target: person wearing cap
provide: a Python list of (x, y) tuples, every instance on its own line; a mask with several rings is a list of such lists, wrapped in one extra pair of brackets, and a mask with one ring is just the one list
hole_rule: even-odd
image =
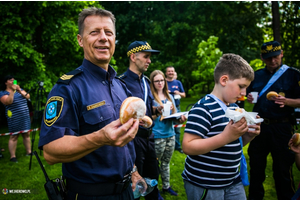
[(45, 159), (49, 164), (62, 163), (62, 169), (63, 175), (66, 179), (67, 195), (66, 199), (116, 199), (121, 200), (134, 199), (133, 192), (137, 182), (141, 177), (134, 166), (135, 154), (133, 139), (137, 133), (139, 122), (132, 119), (122, 125), (119, 119), (119, 113), (122, 102), (131, 94), (124, 83), (116, 77), (116, 72), (109, 64), (115, 49), (115, 39), (116, 33), (114, 15), (109, 11), (93, 7), (82, 9), (78, 19), (79, 34), (77, 36), (79, 46), (83, 48), (84, 56), (82, 65), (76, 69), (62, 76), (54, 86), (48, 96), (40, 132), (39, 149), (43, 150)]
[[(289, 148), (288, 144), (291, 137), (294, 132), (293, 126), (297, 123), (293, 116), (295, 107), (300, 107), (300, 73), (298, 69), (286, 65), (282, 63), (283, 51), (279, 42), (275, 41), (271, 41), (263, 44), (261, 47), (261, 59), (266, 64), (265, 68), (255, 71), (255, 78), (251, 83), (247, 90), (247, 100), (252, 104), (253, 98), (250, 92), (255, 91), (259, 93), (257, 102), (253, 108), (253, 112), (258, 112), (258, 115), (265, 120), (261, 125), (261, 133), (250, 144), (248, 150), (250, 161), (250, 176), (249, 199), (263, 199), (264, 195), (264, 190), (263, 183), (265, 179), (265, 171), (267, 163), (267, 157), (270, 152), (273, 160), (273, 177), (275, 181), (276, 192), (278, 199), (291, 199), (295, 191), (293, 176), (292, 171), (292, 166), (294, 162), (294, 154)], [(266, 94), (271, 91), (278, 92), (278, 97), (267, 99)]]
[[(162, 106), (155, 108), (153, 106), (153, 102), (154, 98), (151, 92), (150, 85), (150, 79), (143, 74), (146, 72), (151, 62), (150, 58), (152, 54), (159, 54), (160, 51), (152, 49), (150, 45), (145, 41), (133, 41), (129, 46), (127, 50), (127, 56), (129, 59), (129, 67), (126, 72), (120, 75), (119, 78), (123, 79), (126, 83), (126, 85), (132, 94), (134, 96), (140, 98), (144, 100), (146, 105), (146, 115), (152, 119), (152, 115), (161, 115)], [(145, 128), (140, 126), (135, 138), (133, 139), (135, 146), (136, 154), (136, 158), (135, 165), (137, 166), (139, 174), (143, 177), (147, 177), (149, 178), (158, 180), (159, 174), (158, 162), (155, 150), (154, 136), (152, 130), (153, 124), (151, 128)], [(145, 196), (145, 200), (156, 200), (161, 197), (158, 190), (156, 185), (152, 192)]]

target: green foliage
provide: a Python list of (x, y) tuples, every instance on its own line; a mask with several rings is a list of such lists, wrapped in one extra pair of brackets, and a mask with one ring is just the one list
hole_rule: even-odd
[(265, 65), (261, 59), (257, 59), (253, 60), (249, 63), (251, 67), (252, 67), (254, 71), (258, 71), (256, 70), (261, 69), (265, 67)]
[(117, 20), (116, 25), (118, 42), (116, 46), (115, 58), (119, 67), (118, 72), (122, 73), (128, 68), (128, 60), (126, 54), (128, 45), (135, 40), (141, 40), (148, 41), (152, 48), (160, 50), (160, 54), (151, 57), (152, 63), (145, 75), (149, 75), (154, 69), (161, 69), (163, 72), (167, 66), (171, 65), (177, 70), (178, 78), (182, 83), (186, 91), (194, 85), (200, 83), (191, 77), (193, 71), (198, 70), (198, 55), (196, 54), (199, 43), (213, 35), (219, 38), (218, 46), (221, 52), (240, 54), (243, 58), (249, 61), (259, 57), (259, 48), (263, 40), (263, 29), (257, 25), (261, 23), (261, 19), (267, 15), (263, 2), (227, 2), (193, 1), (159, 1), (147, 2), (131, 1), (125, 2), (105, 1), (100, 3), (107, 9), (113, 12)]
[(210, 36), (207, 41), (202, 41), (198, 46), (197, 54), (198, 58), (196, 63), (197, 69), (191, 72), (191, 78), (195, 80), (196, 84), (190, 89), (189, 88), (189, 93), (192, 97), (196, 97), (199, 96), (199, 93), (208, 93), (213, 89), (214, 85), (214, 79), (213, 75), (214, 73), (214, 69), (219, 60), (222, 55), (222, 51), (220, 51), (220, 49), (216, 47), (218, 43), (218, 37), (212, 36)]
[(299, 53), (300, 45), (300, 34), (299, 36), (300, 28), (300, 2), (298, 1), (282, 1), (281, 10), (281, 30), (280, 30), (282, 41), (282, 45), (284, 53), (283, 62), (290, 66), (300, 68), (300, 51)]
[(78, 13), (84, 8), (91, 6), (102, 7), (98, 2), (69, 2), (65, 1), (63, 2), (0, 2), (0, 32), (2, 36), (0, 43), (0, 61), (2, 65), (0, 69), (0, 73), (3, 77), (8, 74), (14, 74), (21, 84), (22, 83), (21, 87), (28, 90), (34, 86), (37, 81), (44, 81), (46, 91), (49, 92), (56, 81), (62, 74), (76, 68), (81, 64), (83, 57), (83, 53), (77, 42), (76, 36), (78, 31), (77, 24)]

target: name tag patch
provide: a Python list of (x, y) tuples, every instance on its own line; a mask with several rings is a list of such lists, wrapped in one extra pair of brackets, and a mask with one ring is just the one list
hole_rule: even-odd
[(102, 101), (97, 103), (87, 106), (87, 109), (88, 111), (94, 109), (98, 107), (100, 107), (106, 104), (105, 100)]
[(48, 126), (52, 126), (59, 117), (61, 114), (63, 106), (64, 99), (62, 97), (56, 96), (52, 96), (47, 102), (45, 109), (44, 119), (44, 123)]

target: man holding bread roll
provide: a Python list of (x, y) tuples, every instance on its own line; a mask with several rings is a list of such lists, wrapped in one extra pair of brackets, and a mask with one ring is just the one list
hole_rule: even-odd
[[(151, 63), (151, 59), (150, 58), (152, 54), (158, 54), (161, 52), (153, 49), (148, 42), (144, 41), (133, 41), (128, 47), (127, 52), (127, 56), (129, 60), (129, 67), (126, 72), (118, 76), (125, 81), (128, 88), (133, 96), (143, 99), (146, 105), (146, 115), (152, 119), (152, 115), (161, 115), (162, 106), (157, 108), (153, 108), (153, 102), (154, 98), (151, 92), (150, 85), (150, 79), (143, 74), (148, 70), (148, 68)], [(158, 163), (156, 154), (155, 149), (154, 136), (152, 130), (153, 124), (150, 128), (146, 128), (142, 126), (140, 126), (137, 134), (134, 140), (135, 147), (136, 153), (136, 161), (135, 163), (141, 176), (143, 177), (147, 177), (158, 180), (159, 174)], [(156, 185), (152, 192), (145, 196), (145, 200), (157, 200), (159, 193)], [(161, 196), (158, 197), (162, 198)]]
[(271, 41), (263, 44), (261, 47), (261, 59), (266, 64), (265, 68), (255, 71), (255, 78), (247, 89), (247, 99), (251, 104), (253, 100), (251, 92), (258, 92), (258, 97), (257, 102), (254, 106), (253, 111), (258, 113), (258, 115), (265, 120), (261, 125), (261, 133), (249, 144), (248, 152), (250, 159), (250, 176), (249, 199), (263, 199), (264, 195), (264, 190), (263, 183), (265, 179), (265, 170), (267, 162), (267, 157), (270, 152), (273, 159), (273, 175), (278, 199), (291, 199), (295, 191), (293, 176), (291, 168), (294, 162), (294, 154), (289, 148), (288, 143), (294, 132), (293, 126), (297, 123), (294, 116), (293, 118), (294, 111), (296, 107), (300, 107), (300, 73), (298, 69), (282, 64), (283, 51), (279, 42), (275, 41)]
[[(76, 69), (62, 76), (49, 94), (43, 118), (40, 135), (39, 148), (43, 150), (45, 159), (49, 164), (62, 163), (62, 169), (63, 175), (66, 179), (67, 190), (67, 199), (133, 199), (133, 190), (140, 177), (134, 164), (136, 155), (132, 140), (137, 133), (139, 122), (131, 119), (122, 125), (119, 119), (119, 113), (122, 102), (131, 94), (121, 80), (116, 77), (116, 72), (109, 64), (114, 52), (116, 35), (114, 15), (109, 11), (94, 7), (90, 7), (82, 10), (78, 20), (79, 31), (77, 38), (79, 46), (83, 48), (84, 56), (82, 65)], [(132, 187), (129, 186), (132, 180)]]

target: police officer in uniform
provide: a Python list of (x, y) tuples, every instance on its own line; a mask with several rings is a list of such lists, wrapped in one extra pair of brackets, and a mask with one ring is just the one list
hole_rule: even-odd
[[(264, 192), (263, 183), (265, 179), (265, 171), (268, 153), (271, 153), (273, 160), (273, 175), (278, 199), (282, 200), (291, 199), (295, 191), (292, 170), (292, 166), (294, 162), (294, 154), (289, 148), (288, 143), (294, 131), (295, 119), (293, 115), (295, 107), (300, 107), (300, 75), (299, 70), (282, 64), (283, 51), (279, 42), (275, 41), (271, 41), (263, 44), (261, 48), (261, 58), (266, 65), (266, 67), (255, 72), (255, 78), (247, 90), (248, 95), (247, 100), (252, 104), (253, 98), (250, 92), (254, 91), (259, 92), (258, 100), (253, 109), (264, 121), (261, 125), (261, 133), (250, 143), (248, 151), (250, 159), (250, 176), (249, 199), (259, 200), (264, 198)], [(271, 91), (277, 92), (279, 96), (270, 100), (266, 99), (266, 94)]]
[[(144, 100), (147, 108), (146, 115), (152, 118), (153, 114), (160, 115), (162, 107), (153, 108), (153, 97), (150, 88), (150, 80), (143, 74), (148, 68), (151, 62), (150, 58), (151, 54), (157, 54), (160, 52), (157, 50), (153, 50), (149, 44), (145, 41), (135, 41), (129, 45), (127, 51), (127, 55), (129, 59), (129, 67), (127, 71), (119, 77), (125, 81), (128, 88), (134, 97), (138, 97)], [(159, 174), (158, 163), (156, 154), (155, 149), (154, 136), (152, 132), (152, 128), (147, 129), (141, 126), (140, 126), (137, 134), (134, 140), (135, 147), (136, 153), (136, 158), (135, 165), (137, 166), (139, 174), (143, 177), (147, 177), (158, 180)], [(157, 200), (159, 194), (156, 186), (155, 189), (149, 194), (145, 196), (145, 200)]]
[[(136, 135), (139, 124), (131, 119), (126, 123), (122, 125), (119, 119), (119, 109), (124, 99), (131, 95), (122, 81), (116, 77), (116, 72), (109, 64), (115, 49), (115, 18), (111, 12), (96, 8), (83, 9), (79, 16), (78, 22), (79, 30), (77, 37), (79, 45), (84, 49), (84, 59), (82, 65), (75, 70), (62, 76), (49, 94), (42, 122), (39, 144), (39, 148), (43, 150), (45, 159), (49, 164), (62, 163), (62, 170), (67, 186), (67, 199), (133, 199), (132, 189), (136, 185), (136, 181), (141, 178), (134, 165), (135, 159), (135, 150), (132, 140)], [(129, 185), (132, 180), (132, 188)]]

